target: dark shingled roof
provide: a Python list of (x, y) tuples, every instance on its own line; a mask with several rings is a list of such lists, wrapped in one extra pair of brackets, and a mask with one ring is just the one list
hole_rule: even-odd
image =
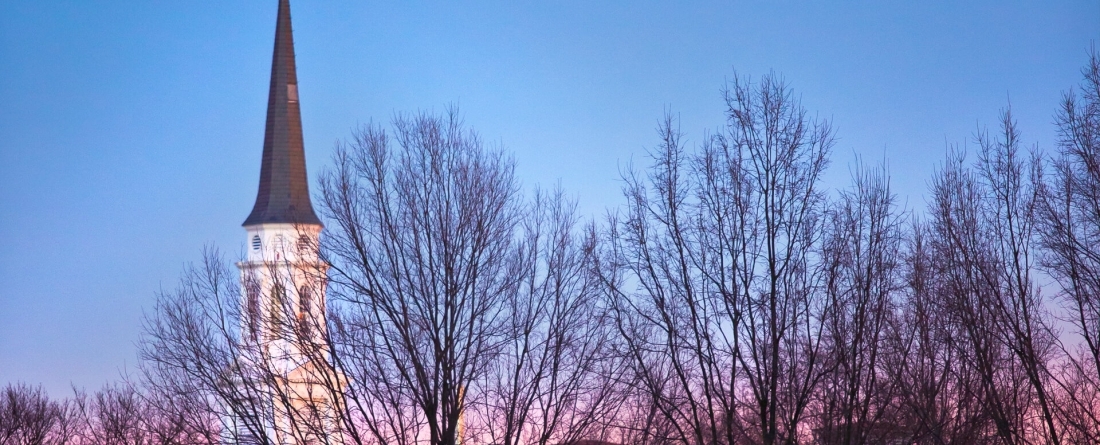
[(253, 210), (243, 224), (245, 226), (268, 223), (321, 224), (312, 207), (309, 194), (305, 163), (300, 111), (297, 94), (297, 83), (289, 0), (280, 0), (279, 6), (270, 84), (259, 189)]

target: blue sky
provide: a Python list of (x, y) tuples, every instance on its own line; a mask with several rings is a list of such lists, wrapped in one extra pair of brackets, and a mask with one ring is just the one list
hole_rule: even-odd
[[(656, 145), (655, 125), (667, 109), (678, 115), (690, 146), (723, 123), (720, 89), (734, 71), (757, 78), (773, 70), (787, 79), (810, 112), (833, 121), (839, 138), (828, 179), (832, 188), (846, 185), (853, 159), (887, 160), (895, 190), (909, 208), (923, 208), (928, 179), (950, 143), (971, 145), (976, 128), (994, 124), (1000, 109), (1011, 103), (1025, 140), (1049, 151), (1057, 139), (1052, 120), (1062, 93), (1079, 82), (1090, 46), (1100, 43), (1100, 1), (870, 2), (772, 1), (674, 2), (392, 2), (293, 0), (292, 4), (308, 168), (312, 179), (327, 166), (333, 144), (367, 121), (388, 122), (397, 111), (438, 110), (455, 103), (484, 138), (514, 153), (525, 186), (557, 184), (578, 198), (581, 213), (595, 217), (620, 204), (618, 172), (630, 163), (645, 164), (645, 148)], [(94, 388), (134, 367), (143, 311), (150, 310), (157, 290), (174, 288), (184, 264), (197, 260), (204, 245), (215, 245), (234, 257), (246, 241), (240, 225), (253, 204), (258, 176), (276, 8), (275, 0), (238, 2), (4, 0), (0, 5), (0, 276), (0, 380), (43, 384), (57, 396), (74, 386)]]

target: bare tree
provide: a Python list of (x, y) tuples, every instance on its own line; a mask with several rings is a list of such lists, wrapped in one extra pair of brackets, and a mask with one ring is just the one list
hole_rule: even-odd
[(962, 366), (971, 367), (981, 381), (975, 395), (983, 402), (994, 432), (1003, 443), (1059, 443), (1060, 435), (1055, 419), (1048, 362), (1056, 339), (1047, 321), (1041, 296), (1032, 276), (1034, 268), (1033, 249), (1037, 196), (1041, 175), (1037, 156), (1026, 159), (1019, 149), (1018, 135), (1010, 111), (1002, 114), (1000, 138), (991, 138), (984, 132), (978, 134), (979, 158), (973, 170), (963, 165), (963, 155), (955, 151), (933, 182), (934, 246), (942, 279), (938, 291), (942, 309), (948, 314), (949, 332), (956, 332)]
[[(7, 445), (204, 445), (218, 443), (217, 435), (197, 430), (184, 418), (179, 417), (179, 411), (187, 408), (181, 406), (177, 410), (167, 411), (159, 408), (150, 396), (127, 381), (111, 384), (91, 394), (81, 390), (75, 390), (71, 398), (51, 401), (40, 388), (34, 389), (24, 385), (10, 385), (5, 389), (0, 407), (0, 444)], [(199, 413), (187, 413), (193, 416)]]
[(455, 109), (442, 116), (423, 113), (394, 119), (394, 141), (380, 126), (365, 126), (350, 144), (338, 145), (335, 168), (322, 178), (322, 206), (333, 225), (321, 248), (329, 265), (334, 321), (332, 363), (347, 379), (347, 430), (364, 442), (452, 444), (466, 440), (510, 444), (572, 441), (592, 432), (616, 400), (611, 393), (610, 376), (601, 338), (605, 336), (587, 273), (593, 238), (580, 238), (572, 208), (559, 191), (551, 195), (539, 193), (527, 204), (513, 175), (513, 162), (499, 150), (485, 148), (479, 136), (464, 127)]
[(75, 391), (74, 404), (81, 425), (79, 432), (80, 443), (108, 445), (142, 445), (154, 443), (145, 425), (146, 420), (150, 420), (155, 415), (145, 410), (140, 394), (131, 386), (110, 385), (90, 395), (82, 391)]
[(834, 142), (832, 129), (827, 122), (810, 119), (782, 80), (768, 74), (757, 87), (737, 79), (726, 93), (729, 136), (726, 144), (718, 140), (724, 158), (741, 161), (730, 166), (741, 170), (735, 177), (747, 188), (736, 202), (747, 219), (745, 241), (737, 255), (741, 260), (735, 281), (740, 289), (728, 295), (743, 301), (729, 305), (739, 319), (741, 349), (737, 356), (755, 403), (756, 422), (763, 444), (799, 441), (799, 430), (811, 393), (823, 375), (820, 359), (823, 302), (816, 298), (820, 275), (812, 254), (819, 246), (824, 194), (819, 183)]
[(672, 117), (666, 116), (659, 129), (662, 142), (651, 154), (653, 163), (646, 177), (628, 171), (624, 193), (628, 201), (623, 220), (614, 215), (607, 229), (606, 244), (598, 269), (616, 327), (620, 334), (622, 354), (629, 357), (635, 391), (633, 420), (639, 423), (627, 427), (643, 433), (635, 441), (642, 443), (728, 443), (743, 432), (733, 429), (739, 406), (733, 381), (736, 370), (737, 345), (734, 338), (717, 328), (732, 315), (711, 292), (712, 285), (702, 274), (697, 258), (703, 258), (702, 230), (696, 230), (695, 192), (690, 160), (681, 143), (681, 136)]
[(996, 296), (983, 278), (993, 273), (982, 268), (992, 268), (990, 248), (992, 234), (985, 230), (979, 209), (985, 196), (976, 175), (964, 165), (964, 157), (953, 151), (944, 167), (933, 180), (932, 225), (932, 245), (936, 256), (939, 279), (935, 293), (938, 309), (948, 315), (945, 328), (953, 337), (953, 345), (960, 360), (957, 365), (979, 376), (970, 396), (981, 402), (990, 422), (991, 432), (1005, 444), (1022, 439), (1023, 415), (1018, 404), (1022, 384), (1007, 350), (997, 334), (995, 313), (991, 303)]
[(455, 111), (442, 119), (426, 114), (395, 119), (397, 150), (381, 127), (367, 126), (352, 145), (338, 145), (335, 170), (321, 178), (322, 210), (336, 225), (323, 246), (326, 258), (331, 264), (330, 287), (333, 297), (341, 303), (336, 343), (351, 382), (352, 395), (361, 405), (360, 418), (380, 443), (396, 439), (408, 444), (426, 439), (429, 444), (457, 444), (467, 392), (474, 389), (496, 359), (507, 336), (509, 300), (514, 297), (521, 276), (514, 233), (519, 222), (521, 206), (511, 160), (498, 151), (486, 151), (477, 135), (463, 128)]
[(947, 162), (933, 180), (932, 223), (931, 247), (937, 260), (932, 302), (946, 317), (939, 320), (938, 328), (956, 349), (952, 354), (956, 374), (977, 377), (970, 396), (981, 402), (985, 418), (989, 423), (988, 437), (996, 437), (1003, 443), (1060, 443), (1060, 426), (1056, 424), (1050, 365), (1056, 341), (1033, 274), (1035, 269), (1036, 207), (1042, 178), (1038, 155), (1033, 152), (1030, 157), (1020, 149), (1019, 134), (1009, 111), (1003, 111), (998, 137), (990, 137), (987, 131), (978, 132), (979, 157), (973, 167), (965, 166), (963, 154), (953, 149)]
[(1006, 109), (1001, 116), (999, 137), (993, 138), (984, 131), (978, 134), (979, 154), (978, 169), (985, 193), (982, 210), (986, 230), (991, 236), (991, 268), (981, 268), (989, 274), (982, 277), (995, 296), (992, 301), (998, 332), (1030, 386), (1029, 402), (1034, 403), (1034, 407), (1029, 406), (1025, 437), (1034, 442), (1061, 443), (1060, 427), (1055, 423), (1049, 366), (1056, 342), (1038, 286), (1034, 278), (1036, 255), (1035, 247), (1040, 185), (1042, 181), (1041, 162), (1036, 148), (1029, 156), (1020, 149), (1020, 137), (1010, 110)]
[[(228, 436), (233, 430), (222, 422), (234, 414), (242, 414), (253, 411), (248, 394), (241, 394), (249, 388), (235, 383), (235, 374), (241, 367), (237, 358), (240, 341), (236, 318), (240, 316), (239, 305), (239, 292), (234, 274), (216, 250), (206, 250), (200, 267), (189, 266), (185, 271), (179, 287), (176, 291), (159, 293), (154, 311), (146, 318), (142, 340), (139, 346), (143, 376), (150, 386), (151, 393), (158, 395), (157, 400), (166, 402), (190, 393), (200, 402), (199, 406), (190, 406), (201, 418), (212, 417), (218, 420), (218, 435), (225, 429)], [(260, 436), (259, 443), (271, 443), (263, 439), (260, 420), (252, 416), (240, 416), (255, 421), (250, 423)], [(171, 410), (176, 407), (170, 403), (165, 408)]]
[(814, 429), (819, 442), (851, 444), (882, 443), (905, 435), (904, 425), (899, 423), (895, 395), (895, 383), (884, 370), (885, 340), (900, 288), (902, 227), (901, 219), (884, 169), (873, 170), (857, 165), (852, 188), (843, 192), (827, 214), (827, 236), (823, 250), (825, 293), (829, 299), (825, 335), (825, 366), (831, 370), (818, 391), (820, 424)]
[(577, 235), (573, 204), (564, 199), (560, 189), (552, 193), (537, 192), (522, 222), (521, 257), (526, 271), (511, 308), (506, 343), (501, 355), (490, 367), (480, 401), (470, 408), (486, 431), (482, 442), (510, 445), (523, 443), (540, 444), (572, 443), (585, 438), (604, 438), (605, 428), (621, 397), (616, 382), (621, 372), (606, 340), (613, 332), (600, 314), (595, 283), (589, 271), (595, 241), (593, 229), (585, 239)]
[(1052, 175), (1045, 186), (1040, 204), (1042, 218), (1041, 237), (1045, 253), (1042, 262), (1046, 271), (1057, 280), (1062, 300), (1067, 311), (1066, 322), (1072, 327), (1077, 338), (1067, 343), (1081, 345), (1069, 351), (1061, 378), (1063, 386), (1064, 399), (1059, 405), (1068, 428), (1067, 435), (1079, 443), (1100, 441), (1100, 417), (1096, 409), (1100, 400), (1100, 244), (1100, 56), (1094, 50), (1083, 72), (1084, 77), (1079, 94), (1071, 90), (1064, 94), (1061, 108), (1055, 117), (1059, 132), (1058, 154), (1053, 161)]
[(726, 90), (727, 124), (725, 130), (706, 139), (697, 157), (686, 154), (672, 117), (666, 117), (659, 130), (662, 142), (651, 154), (654, 163), (644, 177), (632, 172), (625, 175), (626, 214), (612, 219), (601, 264), (602, 280), (639, 389), (652, 404), (653, 414), (666, 420), (647, 425), (667, 424), (669, 436), (652, 440), (695, 444), (757, 442), (769, 444), (800, 442), (813, 389), (823, 376), (820, 357), (823, 302), (817, 295), (821, 275), (813, 253), (820, 246), (824, 195), (818, 184), (834, 139), (827, 123), (810, 119), (786, 85), (773, 74), (755, 84), (737, 77)]
[(36, 388), (23, 384), (9, 384), (0, 393), (0, 445), (61, 445), (69, 443), (75, 431), (74, 418), (70, 403), (66, 401), (55, 401), (50, 399), (41, 387)]
[(153, 392), (158, 389), (162, 390), (170, 385), (161, 385), (155, 388), (143, 387), (139, 394), (142, 400), (144, 416), (143, 422), (148, 440), (151, 444), (162, 445), (181, 444), (202, 445), (219, 443), (219, 420), (212, 415), (212, 411), (206, 405), (207, 401), (201, 398), (201, 393), (188, 393), (172, 394)]
[[(292, 339), (301, 350), (314, 354), (312, 339), (305, 340), (292, 334), (301, 325), (289, 323), (298, 315), (290, 301), (284, 298), (267, 310), (248, 316), (249, 299), (242, 299), (239, 276), (215, 249), (206, 250), (201, 265), (187, 268), (177, 291), (159, 294), (155, 311), (146, 319), (144, 336), (139, 346), (144, 381), (151, 399), (150, 404), (190, 434), (210, 440), (216, 433), (218, 440), (244, 443), (279, 444), (283, 437), (316, 437), (317, 431), (327, 431), (321, 423), (326, 420), (312, 416), (300, 403), (302, 394), (296, 394), (293, 385), (288, 385), (289, 371), (275, 364), (271, 355), (258, 353), (249, 324), (269, 326), (262, 334)], [(339, 384), (322, 389), (327, 397), (339, 390)], [(330, 367), (321, 366), (317, 374), (332, 375)], [(323, 440), (340, 443), (343, 438), (331, 437)], [(287, 418), (279, 413), (301, 414)], [(284, 263), (271, 267), (291, 267)]]

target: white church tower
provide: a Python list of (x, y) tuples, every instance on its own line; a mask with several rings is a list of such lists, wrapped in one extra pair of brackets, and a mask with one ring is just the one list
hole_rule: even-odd
[(257, 407), (264, 411), (262, 426), (242, 425), (239, 419), (230, 419), (231, 425), (238, 425), (227, 441), (245, 443), (252, 441), (258, 428), (278, 444), (321, 444), (342, 443), (331, 409), (343, 379), (332, 375), (325, 365), (329, 350), (326, 340), (325, 310), (326, 265), (317, 256), (317, 246), (323, 226), (313, 210), (308, 189), (290, 13), (289, 0), (279, 0), (259, 187), (254, 207), (243, 224), (247, 238), (247, 259), (237, 264), (241, 274), (241, 315), (242, 363), (251, 364), (243, 376), (254, 375), (255, 379), (249, 383)]

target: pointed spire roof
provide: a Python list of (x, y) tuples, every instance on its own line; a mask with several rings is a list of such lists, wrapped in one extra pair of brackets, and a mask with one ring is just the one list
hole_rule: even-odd
[(313, 210), (309, 196), (298, 94), (289, 0), (280, 0), (278, 14), (269, 95), (259, 188), (253, 210), (242, 225), (247, 226), (268, 223), (322, 224)]

